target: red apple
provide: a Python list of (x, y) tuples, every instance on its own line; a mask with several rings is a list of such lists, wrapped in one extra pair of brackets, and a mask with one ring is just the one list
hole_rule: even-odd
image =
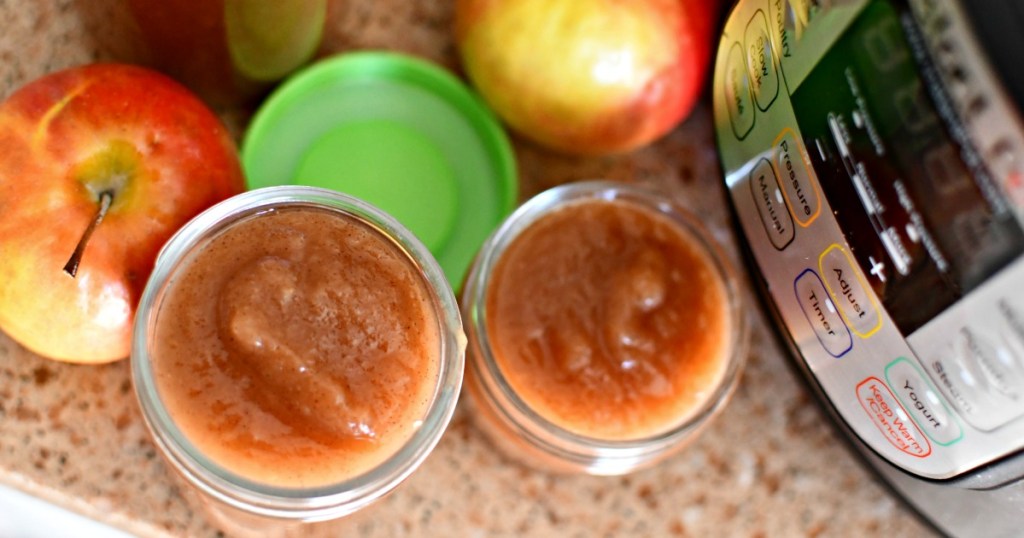
[(21, 88), (0, 105), (0, 329), (39, 355), (71, 362), (93, 363), (113, 361), (128, 356), (135, 308), (159, 250), (174, 231), (203, 209), (245, 189), (236, 149), (224, 126), (192, 93), (163, 75), (137, 67), (110, 64), (79, 67), (45, 76)]
[(707, 0), (458, 0), (455, 9), (455, 39), (468, 77), (501, 118), (520, 134), (552, 149), (575, 154), (602, 154), (624, 152), (649, 143), (670, 131), (691, 112), (706, 80), (719, 1)]

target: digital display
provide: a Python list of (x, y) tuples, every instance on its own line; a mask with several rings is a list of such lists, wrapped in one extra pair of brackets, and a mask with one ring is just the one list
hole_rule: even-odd
[(804, 142), (823, 191), (860, 267), (899, 329), (906, 335), (914, 331), (1024, 251), (1024, 234), (1002, 194), (972, 147), (958, 143), (950, 133), (951, 114), (942, 115), (940, 88), (930, 88), (919, 74), (923, 60), (911, 45), (904, 15), (888, 2), (873, 1), (793, 92), (792, 100)]

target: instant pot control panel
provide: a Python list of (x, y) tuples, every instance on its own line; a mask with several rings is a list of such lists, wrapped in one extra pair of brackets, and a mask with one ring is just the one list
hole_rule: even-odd
[(783, 325), (810, 372), (839, 415), (864, 443), (886, 460), (915, 475), (935, 479), (954, 478), (1024, 450), (1024, 238), (1020, 162), (1013, 153), (1024, 148), (1017, 108), (985, 65), (954, 2), (750, 0), (737, 2), (726, 24), (717, 54), (713, 88), (716, 133), (727, 184), (745, 237)]

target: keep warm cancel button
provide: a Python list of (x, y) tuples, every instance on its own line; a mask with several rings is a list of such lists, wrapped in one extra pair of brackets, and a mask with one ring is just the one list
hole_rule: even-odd
[(930, 444), (923, 434), (909, 417), (906, 411), (897, 400), (886, 384), (877, 378), (869, 377), (860, 383), (856, 389), (858, 399), (871, 419), (890, 443), (898, 449), (914, 457), (924, 458), (931, 454), (931, 448)]

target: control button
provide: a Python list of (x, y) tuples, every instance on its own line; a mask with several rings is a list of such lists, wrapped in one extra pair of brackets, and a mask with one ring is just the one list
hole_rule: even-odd
[(727, 58), (724, 79), (724, 96), (730, 119), (732, 130), (737, 139), (742, 140), (748, 135), (754, 126), (755, 112), (750, 94), (750, 79), (745, 66), (741, 45), (737, 41), (731, 48)]
[(779, 87), (779, 79), (767, 19), (763, 11), (759, 9), (749, 22), (745, 31), (745, 44), (747, 64), (751, 83), (751, 89), (758, 107), (762, 111), (766, 111), (777, 98)]
[(794, 289), (799, 304), (818, 339), (827, 352), (834, 357), (839, 358), (852, 348), (852, 335), (839, 315), (820, 278), (813, 270), (807, 269), (798, 276), (794, 283)]
[(792, 0), (781, 0), (770, 3), (770, 18), (777, 36), (777, 42), (780, 56), (782, 60), (792, 57), (795, 41), (799, 39), (806, 17), (802, 23), (798, 17), (797, 11), (799, 7), (793, 5), (801, 2)]
[(881, 328), (882, 320), (878, 307), (869, 293), (869, 289), (858, 272), (854, 269), (854, 264), (848, 253), (839, 245), (833, 244), (819, 256), (819, 272), (829, 292), (843, 319), (855, 334), (862, 338), (868, 338)]
[(1012, 357), (1017, 357), (1014, 361), (1020, 367), (1019, 361), (1024, 360), (1024, 313), (1016, 305), (1012, 304), (1009, 298), (1004, 297), (997, 300), (997, 310), (1001, 316), (1000, 331), (1002, 339), (1011, 350)]
[(989, 411), (998, 405), (982, 384), (984, 379), (980, 372), (954, 350), (954, 346), (950, 345), (946, 352), (928, 360), (925, 366), (928, 373), (944, 396), (958, 409), (964, 420), (976, 428), (985, 431), (992, 430), (1003, 423), (999, 420), (991, 420), (995, 418)]
[(1016, 361), (1009, 351), (998, 339), (990, 338), (969, 327), (964, 327), (959, 332), (957, 340), (960, 353), (978, 366), (984, 377), (989, 389), (1013, 402), (1024, 401), (1024, 382), (1017, 367)]
[(877, 378), (869, 377), (856, 386), (857, 397), (865, 411), (887, 440), (898, 449), (911, 456), (923, 458), (931, 454), (931, 445), (915, 424), (910, 420), (906, 411), (895, 398), (886, 384)]
[(765, 158), (761, 158), (750, 173), (749, 180), (752, 195), (764, 228), (773, 246), (778, 250), (782, 250), (793, 241), (795, 234), (793, 222), (785, 203), (784, 197), (771, 163)]
[[(800, 28), (807, 26), (810, 20), (810, 14), (811, 0), (790, 0), (787, 2), (789, 9), (790, 17), (795, 20), (795, 24)], [(819, 9), (823, 9), (824, 6), (815, 6)]]
[(912, 362), (903, 356), (887, 365), (885, 372), (886, 379), (898, 396), (901, 402), (928, 437), (940, 445), (950, 445), (963, 438), (963, 429), (942, 401), (937, 391)]
[(951, 338), (944, 351), (925, 365), (928, 372), (940, 390), (960, 411), (965, 421), (982, 431), (990, 431), (1000, 427), (1024, 414), (1024, 374), (1006, 340), (994, 334), (983, 333), (981, 328), (961, 327)]
[(803, 145), (791, 128), (785, 128), (779, 135), (773, 144), (774, 150), (774, 165), (781, 183), (786, 200), (793, 213), (795, 219), (801, 226), (806, 227), (818, 217), (821, 209), (821, 198), (815, 181), (811, 178), (809, 158)]

